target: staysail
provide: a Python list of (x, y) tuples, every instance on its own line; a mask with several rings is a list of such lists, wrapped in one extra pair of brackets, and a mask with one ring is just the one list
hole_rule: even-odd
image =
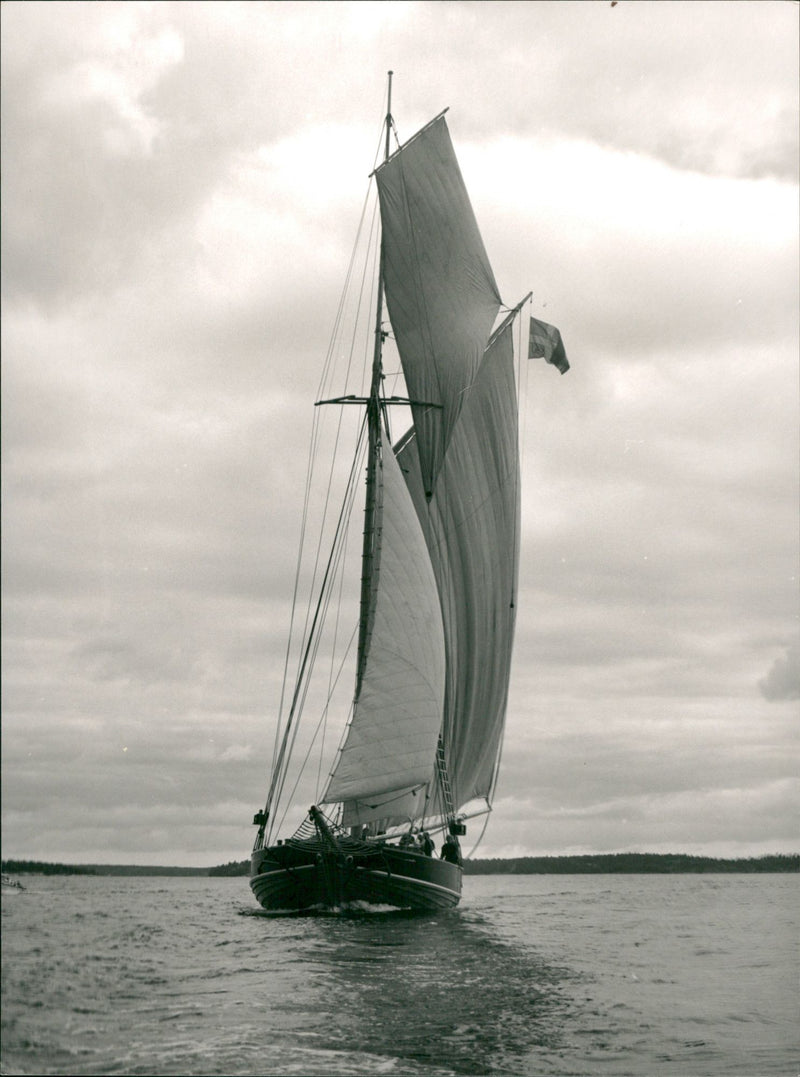
[[(332, 802), (380, 798), (384, 794), (425, 786), (431, 778), (443, 708), (445, 667), (444, 635), (435, 577), (420, 524), (394, 454), (387, 442), (377, 466), (378, 514), (376, 533), (379, 549), (375, 608), (365, 669), (347, 735), (323, 801)], [(348, 825), (373, 816), (365, 802), (361, 815), (356, 806), (348, 814)]]

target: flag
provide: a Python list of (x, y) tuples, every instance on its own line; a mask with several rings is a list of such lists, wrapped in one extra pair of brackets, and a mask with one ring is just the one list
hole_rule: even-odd
[(559, 330), (551, 325), (531, 317), (530, 321), (528, 358), (543, 358), (549, 363), (556, 366), (562, 375), (569, 370), (569, 365)]

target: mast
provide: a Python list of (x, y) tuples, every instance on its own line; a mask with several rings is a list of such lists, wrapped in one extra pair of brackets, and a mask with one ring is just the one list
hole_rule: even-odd
[[(368, 648), (375, 593), (373, 584), (378, 566), (376, 541), (377, 533), (376, 522), (380, 508), (376, 494), (376, 480), (382, 440), (381, 419), (382, 415), (381, 394), (383, 375), (382, 368), (384, 280), (384, 258), (381, 246), (377, 287), (375, 329), (371, 382), (367, 405), (368, 446), (364, 533), (363, 537), (360, 615), (355, 699), (360, 693)], [(384, 161), (388, 160), (390, 153), (392, 70), (388, 74), (387, 111), (384, 123), (385, 128)]]

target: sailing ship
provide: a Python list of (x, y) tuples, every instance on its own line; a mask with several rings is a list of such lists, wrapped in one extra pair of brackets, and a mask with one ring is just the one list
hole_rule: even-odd
[[(253, 818), (258, 830), (251, 858), (250, 886), (259, 903), (268, 910), (335, 909), (358, 903), (416, 909), (442, 909), (458, 904), (462, 889), (462, 851), (467, 819), (491, 811), (503, 735), (515, 623), (520, 523), (520, 475), (513, 325), (524, 303), (504, 308), (452, 146), (444, 111), (392, 152), (391, 72), (381, 160), (374, 172), (381, 222), (369, 391), (316, 402), (321, 405), (359, 405), (363, 415), (366, 480), (354, 692), (343, 737), (318, 798), (289, 837), (277, 838), (278, 811), (332, 581), (333, 551), (307, 623), (294, 689), (278, 736), (266, 804)], [(567, 369), (557, 331), (532, 318), (529, 351)], [(389, 337), (398, 351), (407, 395), (387, 395), (384, 359)], [(410, 426), (394, 441), (388, 416), (401, 410)], [(351, 475), (364, 475), (358, 463)]]

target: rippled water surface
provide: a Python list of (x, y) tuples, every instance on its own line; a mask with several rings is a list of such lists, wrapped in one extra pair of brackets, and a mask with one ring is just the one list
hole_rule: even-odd
[(6, 1074), (236, 1074), (549, 1075), (797, 1075), (800, 1071), (798, 1040), (798, 875), (548, 876), (466, 877), (463, 904), (447, 913), (277, 916), (260, 912), (244, 879), (28, 877), (24, 893), (2, 893), (2, 1072)]

